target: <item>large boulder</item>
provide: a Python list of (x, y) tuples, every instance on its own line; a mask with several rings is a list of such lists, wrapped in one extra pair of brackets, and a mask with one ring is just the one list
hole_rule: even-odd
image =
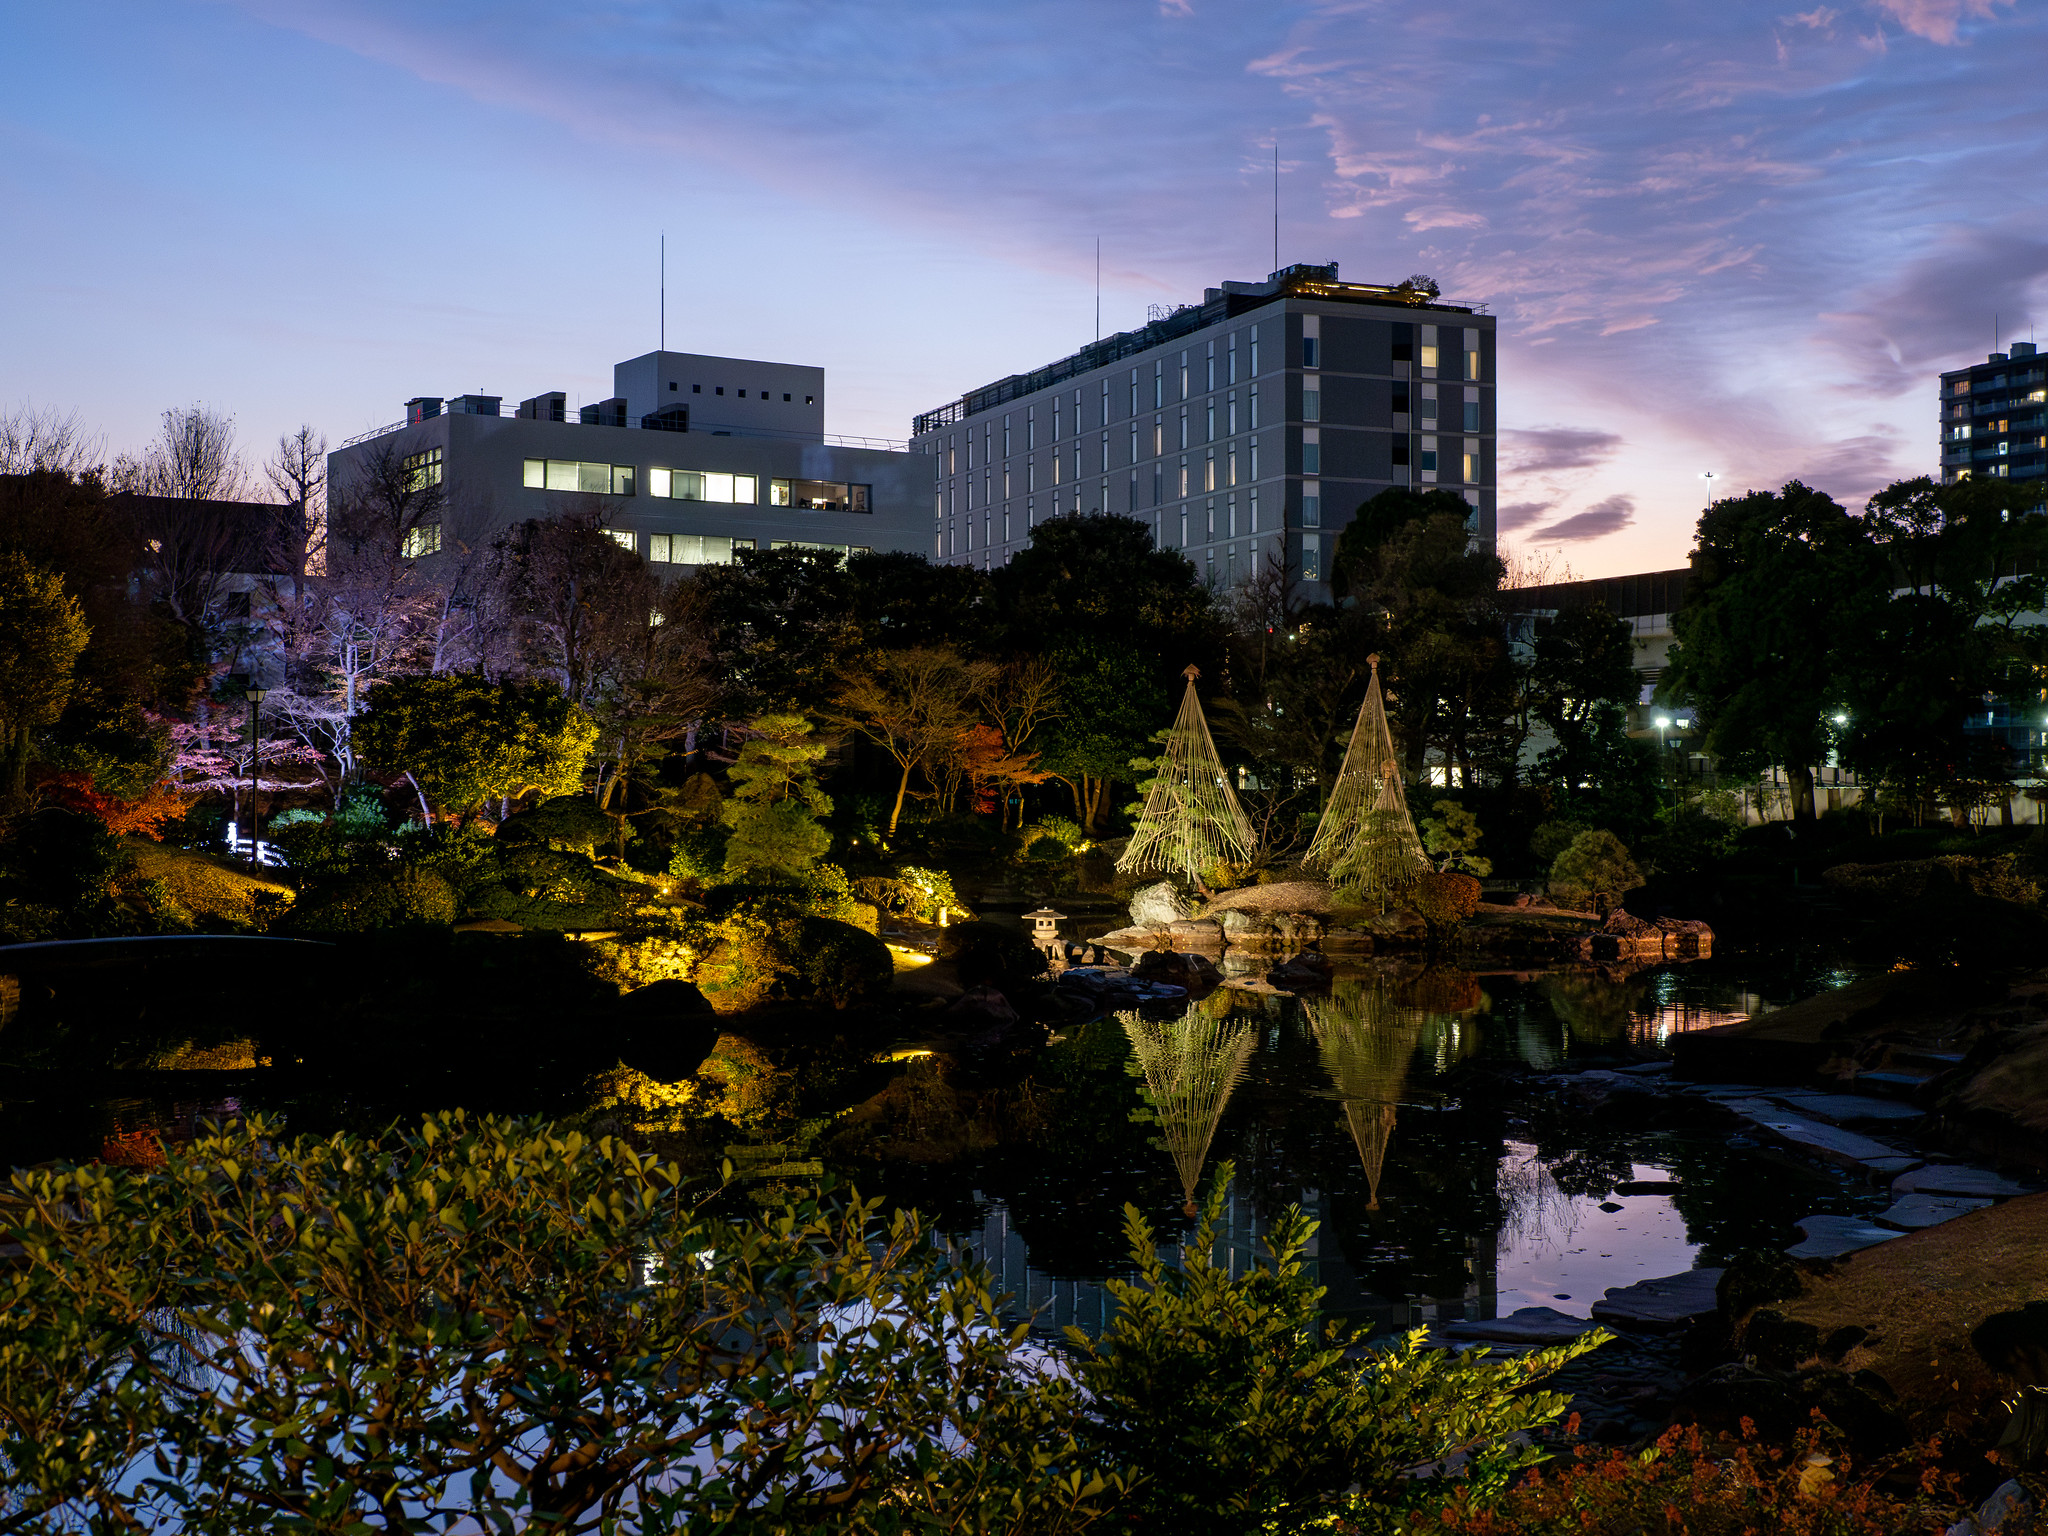
[(1150, 951), (1140, 956), (1132, 968), (1132, 975), (1138, 979), (1185, 987), (1192, 996), (1205, 995), (1220, 985), (1222, 979), (1217, 967), (1203, 955), (1177, 951)]
[(1153, 932), (1166, 932), (1174, 923), (1186, 920), (1192, 916), (1192, 910), (1171, 881), (1161, 881), (1153, 885), (1141, 888), (1133, 893), (1130, 900), (1131, 927)]

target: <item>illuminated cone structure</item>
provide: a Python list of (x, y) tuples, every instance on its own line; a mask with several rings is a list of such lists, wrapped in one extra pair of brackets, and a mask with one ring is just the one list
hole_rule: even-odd
[(1181, 1019), (1166, 1023), (1148, 1022), (1132, 1011), (1118, 1016), (1132, 1045), (1184, 1190), (1186, 1216), (1196, 1216), (1195, 1191), (1217, 1127), (1231, 1095), (1242, 1078), (1258, 1037), (1252, 1025), (1242, 1019), (1215, 1019), (1198, 1007), (1190, 1007)]
[(1186, 690), (1134, 833), (1116, 868), (1124, 872), (1176, 872), (1198, 881), (1202, 871), (1223, 863), (1243, 863), (1251, 858), (1254, 838), (1219, 758), (1196, 692), (1197, 667), (1185, 670)]
[(1326, 872), (1332, 886), (1381, 911), (1398, 901), (1411, 882), (1432, 868), (1407, 808), (1397, 753), (1387, 719), (1376, 656), (1372, 656), (1370, 680), (1339, 775), (1305, 861), (1310, 868)]
[(1420, 1011), (1395, 1004), (1383, 980), (1338, 982), (1328, 999), (1302, 1000), (1326, 1070), (1343, 1103), (1346, 1120), (1369, 1183), (1369, 1209), (1379, 1209), (1378, 1192), (1385, 1157), (1395, 1127), (1398, 1104), (1405, 1090), (1409, 1065), (1423, 1034)]

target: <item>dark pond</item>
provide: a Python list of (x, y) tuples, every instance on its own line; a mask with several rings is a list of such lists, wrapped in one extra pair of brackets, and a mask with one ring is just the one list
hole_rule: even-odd
[[(799, 1148), (849, 1176), (864, 1191), (916, 1206), (989, 1258), (1013, 1293), (1048, 1326), (1094, 1324), (1104, 1311), (1100, 1280), (1127, 1267), (1123, 1207), (1135, 1205), (1164, 1241), (1187, 1229), (1189, 1204), (1226, 1159), (1235, 1166), (1225, 1242), (1241, 1263), (1282, 1208), (1298, 1203), (1320, 1223), (1312, 1255), (1330, 1307), (1386, 1327), (1542, 1305), (1582, 1316), (1607, 1288), (1715, 1262), (1740, 1247), (1790, 1243), (1795, 1219), (1817, 1211), (1868, 1212), (1883, 1202), (1871, 1187), (1731, 1134), (1724, 1124), (1622, 1121), (1576, 1108), (1560, 1068), (1650, 1061), (1673, 1034), (1769, 1009), (1855, 978), (1813, 954), (1713, 958), (1616, 980), (1585, 972), (1486, 974), (1359, 969), (1317, 999), (1224, 989), (1196, 1007), (1147, 1018), (1124, 1014), (1069, 1028), (1024, 1071), (979, 1080), (917, 1058), (859, 1113), (813, 1121)], [(50, 1157), (121, 1156), (132, 1138), (187, 1131), (198, 1118), (246, 1108), (280, 1109), (307, 1130), (333, 1123), (335, 1093), (282, 1099), (253, 1072), (127, 1074), (104, 1082), (0, 1082), (0, 1164)], [(552, 1087), (518, 1108), (573, 1113), (575, 1100)], [(458, 1077), (441, 1090), (448, 1105), (468, 1104)]]

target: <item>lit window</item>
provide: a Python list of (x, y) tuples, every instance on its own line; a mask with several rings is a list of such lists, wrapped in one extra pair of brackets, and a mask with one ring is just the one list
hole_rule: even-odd
[(1463, 455), (1463, 479), (1469, 483), (1477, 483), (1481, 480), (1480, 465), (1480, 454), (1469, 452)]
[(418, 491), (442, 483), (443, 467), (443, 451), (439, 446), (406, 457), (403, 462), (407, 490)]
[(693, 565), (720, 565), (733, 563), (735, 549), (751, 550), (754, 546), (753, 540), (715, 536), (654, 534), (649, 539), (649, 560), (655, 563)]
[(664, 499), (672, 497), (671, 470), (656, 467), (649, 470), (649, 492), (651, 496)]
[(803, 480), (775, 479), (770, 482), (769, 504), (813, 511), (871, 512), (871, 487), (864, 484)]
[(1302, 546), (1301, 577), (1307, 581), (1321, 581), (1321, 542), (1319, 536), (1311, 534), (1303, 537)]
[(1434, 370), (1438, 365), (1438, 347), (1434, 345), (1421, 345), (1420, 350), (1420, 366), (1426, 369)]
[(419, 525), (405, 533), (402, 546), (402, 557), (408, 559), (415, 559), (438, 553), (441, 546), (441, 525), (437, 523)]
[(612, 540), (629, 551), (637, 552), (637, 539), (635, 534), (626, 530), (612, 529), (607, 531)]
[(1480, 355), (1477, 349), (1467, 349), (1464, 354), (1464, 377), (1469, 380), (1477, 380), (1480, 376)]
[(524, 463), (523, 483), (526, 488), (628, 496), (634, 495), (634, 467), (571, 461), (527, 459)]
[[(653, 470), (649, 476), (656, 495), (666, 494), (675, 499), (727, 503), (755, 503), (758, 498), (758, 478), (751, 475), (739, 475), (721, 472), (675, 471)], [(661, 490), (663, 477), (667, 480), (668, 490)]]

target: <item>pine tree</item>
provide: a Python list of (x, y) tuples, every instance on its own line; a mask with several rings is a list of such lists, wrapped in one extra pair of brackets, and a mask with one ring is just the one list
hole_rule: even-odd
[(1190, 665), (1184, 672), (1187, 684), (1180, 709), (1155, 767), (1135, 833), (1117, 865), (1118, 871), (1178, 872), (1198, 881), (1203, 871), (1223, 864), (1249, 861), (1255, 840), (1217, 752), (1194, 686), (1200, 670)]
[(1395, 1004), (1383, 979), (1365, 983), (1339, 982), (1328, 999), (1304, 999), (1304, 1007), (1329, 1077), (1343, 1102), (1346, 1120), (1367, 1176), (1370, 1209), (1378, 1210), (1378, 1193), (1383, 1164), (1396, 1122), (1398, 1104), (1405, 1091), (1409, 1063), (1422, 1036), (1420, 1012)]
[(1321, 818), (1305, 864), (1327, 872), (1332, 884), (1359, 901), (1383, 911), (1398, 901), (1412, 881), (1432, 868), (1407, 807), (1398, 754), (1388, 724), (1376, 655), (1370, 657), (1371, 676), (1337, 782)]

